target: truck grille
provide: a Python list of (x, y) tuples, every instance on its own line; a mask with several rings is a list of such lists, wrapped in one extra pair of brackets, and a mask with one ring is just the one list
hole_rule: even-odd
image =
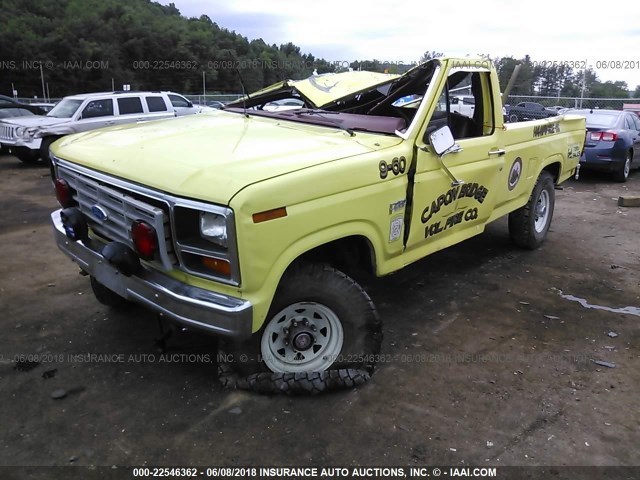
[(0, 125), (0, 140), (4, 139), (5, 140), (13, 140), (14, 138), (14, 127), (13, 127), (6, 125)]
[(58, 177), (67, 181), (70, 187), (76, 191), (75, 199), (78, 203), (78, 207), (88, 220), (91, 228), (98, 235), (108, 240), (121, 242), (134, 249), (130, 234), (131, 224), (136, 220), (141, 220), (146, 222), (154, 228), (158, 237), (159, 260), (151, 261), (166, 270), (170, 270), (178, 263), (174, 252), (169, 221), (169, 215), (163, 209), (122, 193), (115, 188), (104, 184), (73, 170), (58, 166)]

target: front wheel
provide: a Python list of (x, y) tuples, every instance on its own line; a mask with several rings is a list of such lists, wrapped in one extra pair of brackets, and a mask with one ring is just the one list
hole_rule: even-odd
[(548, 172), (543, 171), (538, 178), (532, 193), (526, 205), (515, 211), (509, 215), (509, 231), (512, 241), (519, 247), (530, 249), (534, 249), (540, 246), (544, 241), (549, 230), (553, 214), (555, 203), (555, 195), (554, 182), (552, 177)]
[(252, 362), (242, 365), (245, 374), (265, 371), (280, 373), (303, 373), (348, 368), (372, 370), (379, 354), (382, 339), (381, 326), (375, 307), (366, 292), (352, 279), (335, 268), (322, 264), (308, 264), (304, 263), (294, 267), (285, 274), (277, 291), (266, 322), (260, 334), (245, 346), (253, 350), (253, 354), (245, 355), (245, 359), (257, 358), (256, 366), (251, 373), (246, 369)]
[(510, 114), (509, 117), (509, 122), (511, 123), (515, 123), (519, 121), (519, 118), (517, 114)]
[(50, 136), (42, 139), (41, 145), (39, 151), (40, 157), (46, 165), (49, 165), (50, 160), (49, 153), (50, 145), (61, 137)]
[(26, 164), (34, 164), (38, 162), (39, 156), (38, 151), (30, 149), (26, 147), (15, 147), (11, 149), (11, 153), (17, 157), (20, 161)]
[(95, 297), (101, 304), (117, 310), (125, 310), (131, 307), (133, 304), (123, 297), (117, 294), (99, 282), (95, 277), (91, 276), (90, 281), (91, 287)]

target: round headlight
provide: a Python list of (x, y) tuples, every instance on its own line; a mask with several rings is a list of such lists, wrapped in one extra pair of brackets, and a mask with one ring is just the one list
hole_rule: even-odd
[(17, 127), (15, 131), (16, 135), (17, 136), (22, 137), (24, 134), (26, 130), (26, 127)]

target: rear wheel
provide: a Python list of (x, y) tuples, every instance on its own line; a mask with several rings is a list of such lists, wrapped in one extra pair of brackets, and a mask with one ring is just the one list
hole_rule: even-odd
[(540, 174), (533, 191), (527, 204), (509, 215), (509, 228), (510, 236), (513, 242), (520, 247), (530, 249), (534, 249), (540, 246), (545, 239), (551, 224), (555, 203), (555, 197), (554, 182), (552, 177), (548, 172), (544, 171)]
[(627, 151), (624, 162), (620, 164), (620, 165), (613, 175), (614, 180), (618, 182), (626, 182), (629, 176), (631, 168), (632, 156), (631, 151)]

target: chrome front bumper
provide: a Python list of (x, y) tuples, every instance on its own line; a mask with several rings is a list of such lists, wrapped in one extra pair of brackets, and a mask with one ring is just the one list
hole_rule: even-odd
[(126, 299), (142, 304), (164, 316), (188, 327), (204, 330), (217, 335), (241, 339), (250, 337), (252, 329), (252, 307), (251, 302), (185, 284), (157, 271), (144, 267), (139, 275), (125, 276), (109, 263), (100, 253), (102, 245), (96, 242), (73, 242), (66, 235), (60, 219), (60, 209), (50, 214), (57, 246), (83, 270), (95, 277), (97, 281)]

